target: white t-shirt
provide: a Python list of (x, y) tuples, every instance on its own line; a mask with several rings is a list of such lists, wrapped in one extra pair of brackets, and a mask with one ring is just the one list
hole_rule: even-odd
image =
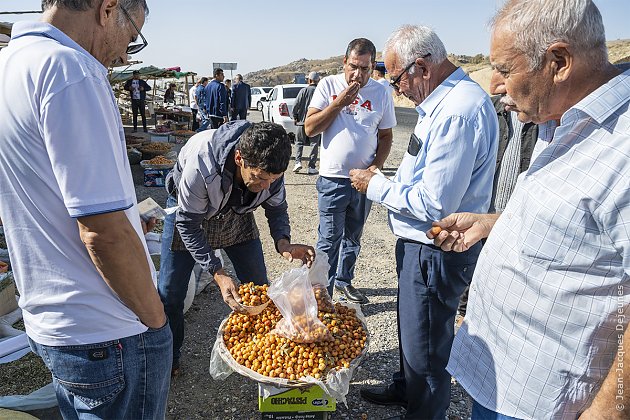
[[(384, 87), (370, 78), (368, 82), (360, 91), (354, 103), (344, 108), (326, 130), (322, 133), (320, 159), (320, 175), (330, 177), (349, 178), (349, 171), (354, 168), (365, 169), (371, 165), (377, 149), (377, 136), (378, 130), (391, 128), (396, 125), (392, 96), (388, 94)], [(309, 106), (323, 111), (334, 99), (341, 92), (348, 87), (344, 73), (323, 78), (317, 86)]]
[(189, 93), (190, 107), (192, 109), (199, 109), (198, 106), (196, 98), (196, 91), (197, 87), (198, 86), (194, 85), (189, 89)]
[[(143, 333), (147, 328), (107, 285), (97, 270), (79, 236), (77, 217), (123, 210), (143, 243), (149, 265), (153, 267), (143, 236), (119, 111), (104, 67), (70, 38), (51, 25), (39, 22), (16, 22), (9, 46), (0, 51), (0, 208), (24, 318), (27, 334), (37, 343), (53, 346), (96, 343)], [(151, 267), (154, 283), (156, 272)]]
[(376, 82), (384, 86), (390, 95), (394, 94), (393, 93), (393, 89), (390, 85), (389, 81), (388, 80), (384, 78), (379, 78), (381, 79), (374, 79)]

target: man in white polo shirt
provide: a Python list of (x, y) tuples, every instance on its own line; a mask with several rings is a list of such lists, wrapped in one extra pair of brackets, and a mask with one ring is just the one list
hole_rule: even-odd
[[(126, 155), (124, 134), (117, 105), (107, 78), (107, 66), (141, 50), (146, 43), (139, 30), (144, 22), (147, 6), (145, 0), (44, 0), (42, 21), (15, 23), (9, 46), (0, 52), (0, 150), (0, 207), (26, 328), (33, 350), (41, 356), (53, 375), (53, 382), (62, 415), (66, 418), (88, 417), (105, 418), (164, 418), (169, 385), (172, 339), (155, 285), (155, 276), (143, 236), (130, 169)], [(134, 42), (141, 37), (145, 44)]]
[(355, 264), (358, 257), (363, 227), (369, 213), (370, 201), (351, 187), (349, 173), (350, 169), (381, 169), (390, 151), (393, 137), (392, 130), (396, 123), (392, 97), (383, 86), (369, 78), (375, 65), (376, 49), (373, 43), (365, 38), (357, 38), (349, 43), (344, 58), (344, 73), (326, 77), (319, 83), (311, 100), (304, 126), (306, 136), (313, 137), (321, 133), (320, 176), (317, 181), (318, 205), (320, 218), (317, 248), (327, 253), (330, 265), (328, 291), (332, 295), (334, 287), (351, 301), (365, 304), (368, 300), (363, 294), (352, 286)]

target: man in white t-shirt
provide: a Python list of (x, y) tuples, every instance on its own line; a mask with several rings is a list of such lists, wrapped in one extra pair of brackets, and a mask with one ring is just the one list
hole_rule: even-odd
[(344, 58), (344, 73), (326, 77), (320, 81), (310, 103), (305, 124), (305, 132), (310, 138), (321, 133), (320, 176), (317, 181), (318, 203), (320, 218), (317, 248), (327, 253), (331, 268), (329, 274), (329, 294), (333, 293), (333, 286), (349, 300), (354, 302), (367, 303), (367, 298), (351, 284), (354, 274), (354, 268), (360, 249), (360, 240), (365, 221), (369, 213), (370, 201), (351, 187), (348, 171), (355, 168), (376, 170), (382, 167), (390, 151), (392, 142), (392, 129), (396, 124), (392, 97), (384, 87), (370, 78), (375, 63), (376, 49), (372, 42), (364, 38), (358, 38), (349, 43)]
[(201, 84), (201, 78), (190, 88), (189, 93), (189, 101), (193, 116), (192, 128), (193, 132), (199, 128), (199, 122), (197, 119), (197, 115), (199, 107), (196, 93), (198, 88)]
[[(33, 351), (40, 355), (51, 372), (60, 411), (64, 418), (164, 418), (170, 380), (172, 337), (155, 285), (156, 277), (146, 246), (125, 146), (125, 137), (117, 104), (107, 77), (107, 67), (142, 49), (146, 43), (139, 31), (144, 22), (147, 8), (145, 0), (107, 1), (66, 1), (44, 0), (41, 22), (15, 22), (9, 45), (0, 52), (0, 187), (0, 208), (26, 329)], [(134, 43), (140, 37), (145, 43)]]

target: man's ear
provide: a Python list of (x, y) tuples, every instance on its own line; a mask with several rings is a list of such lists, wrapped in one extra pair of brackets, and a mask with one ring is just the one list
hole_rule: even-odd
[(417, 58), (415, 61), (416, 64), (415, 69), (416, 72), (421, 72), (421, 77), (427, 81), (430, 77), (430, 71), (424, 58)]
[(101, 26), (105, 26), (107, 21), (114, 18), (115, 14), (115, 10), (118, 6), (118, 0), (103, 0), (98, 8), (98, 15), (99, 13), (98, 21)]
[(554, 79), (554, 82), (559, 83), (566, 81), (569, 77), (572, 71), (574, 63), (574, 59), (573, 52), (570, 45), (564, 42), (555, 42), (548, 47), (545, 54), (547, 62), (548, 62)]
[(240, 150), (236, 149), (235, 152), (234, 159), (237, 166), (242, 168), (244, 166), (244, 162), (241, 153), (240, 155)]

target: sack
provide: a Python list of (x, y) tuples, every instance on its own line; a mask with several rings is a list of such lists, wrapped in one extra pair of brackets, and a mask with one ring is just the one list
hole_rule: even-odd
[[(318, 250), (313, 266), (310, 270), (306, 265), (286, 272), (269, 287), (268, 294), (280, 312), (283, 317), (277, 324), (275, 328), (271, 333), (301, 343), (310, 343), (333, 340), (333, 338), (326, 326), (318, 319), (318, 301), (327, 302), (323, 304), (329, 312), (333, 306), (325, 287), (327, 283), (328, 263), (326, 254)], [(314, 286), (317, 290), (318, 300), (315, 295)]]

